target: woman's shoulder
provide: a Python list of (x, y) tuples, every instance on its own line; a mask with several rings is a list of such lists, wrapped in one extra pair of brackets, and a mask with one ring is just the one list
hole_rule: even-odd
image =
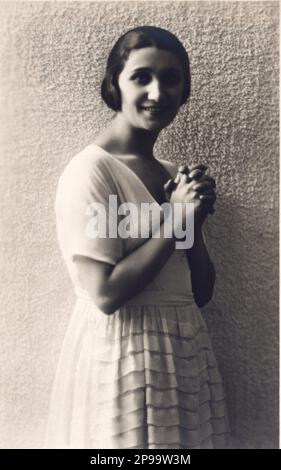
[(93, 144), (89, 144), (83, 149), (74, 155), (66, 165), (63, 171), (63, 173), (74, 171), (79, 171), (79, 170), (83, 171), (87, 170), (92, 167), (94, 168), (98, 167), (102, 167), (104, 162), (104, 154), (100, 148)]
[(61, 194), (64, 200), (66, 196), (70, 198), (87, 195), (101, 191), (106, 187), (113, 188), (114, 184), (114, 179), (112, 173), (104, 155), (101, 150), (92, 144), (86, 147), (73, 156), (69, 162), (65, 166), (58, 179), (56, 190), (56, 198), (59, 199)]
[(84, 148), (73, 156), (68, 162), (63, 169), (60, 175), (59, 180), (61, 181), (65, 180), (66, 181), (75, 182), (75, 181), (79, 182), (89, 179), (94, 179), (106, 173), (107, 167), (106, 159), (104, 154), (101, 149), (93, 144), (89, 144)]

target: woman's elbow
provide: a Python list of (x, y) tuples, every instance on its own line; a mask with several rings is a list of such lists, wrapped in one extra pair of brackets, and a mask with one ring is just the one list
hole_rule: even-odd
[(209, 291), (208, 294), (200, 295), (194, 295), (194, 300), (196, 304), (199, 308), (202, 308), (210, 302), (212, 298), (213, 294), (213, 289), (210, 293)]
[(103, 313), (107, 315), (111, 315), (115, 313), (118, 308), (120, 308), (119, 302), (115, 299), (109, 296), (97, 296), (96, 300), (95, 298), (95, 303), (99, 310), (103, 312)]
[(195, 302), (200, 309), (210, 302), (213, 296), (216, 277), (216, 273), (213, 265), (212, 264), (211, 270), (211, 274), (208, 281), (207, 285), (203, 286), (204, 285), (200, 286), (201, 288), (194, 292), (194, 298)]

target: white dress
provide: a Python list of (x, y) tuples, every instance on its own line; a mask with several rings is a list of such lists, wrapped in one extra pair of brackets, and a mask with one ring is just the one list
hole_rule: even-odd
[[(65, 337), (57, 369), (51, 398), (45, 448), (164, 448), (225, 448), (228, 444), (229, 430), (222, 382), (204, 319), (193, 299), (189, 269), (184, 250), (175, 249), (161, 271), (144, 290), (111, 315), (107, 315), (97, 308), (87, 291), (80, 284), (73, 257), (77, 254), (115, 264), (144, 241), (137, 238), (91, 238), (85, 234), (91, 215), (86, 208), (94, 202), (106, 203), (110, 194), (118, 195), (118, 202), (157, 203), (137, 175), (119, 160), (93, 143), (87, 147), (70, 161), (61, 175), (57, 189), (55, 206), (58, 238), (63, 256), (76, 293), (76, 301)], [(174, 177), (176, 170), (171, 163), (159, 160)]]

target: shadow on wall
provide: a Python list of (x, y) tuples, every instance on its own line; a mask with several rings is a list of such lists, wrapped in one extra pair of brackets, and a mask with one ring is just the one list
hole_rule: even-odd
[(268, 269), (275, 270), (278, 279), (278, 256), (272, 255), (271, 265), (267, 262), (271, 251), (277, 250), (277, 239), (275, 248), (271, 235), (269, 248), (267, 236), (262, 237), (261, 226), (255, 214), (247, 208), (247, 212), (225, 196), (218, 199), (216, 214), (208, 223), (206, 233), (210, 248), (210, 253), (216, 267), (217, 277), (213, 299), (202, 311), (208, 327), (224, 383), (234, 448), (278, 448), (278, 399), (279, 395), (278, 374), (278, 291), (274, 285), (269, 297), (268, 292), (268, 285), (263, 279), (272, 277), (272, 273), (267, 275)]

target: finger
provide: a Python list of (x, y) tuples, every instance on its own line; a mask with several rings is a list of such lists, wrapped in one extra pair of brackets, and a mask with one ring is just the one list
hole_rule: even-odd
[(209, 204), (213, 204), (214, 202), (214, 197), (212, 196), (206, 195), (204, 194), (200, 194), (199, 197), (200, 200), (205, 203)]
[(208, 181), (213, 185), (211, 186), (216, 187), (216, 183), (214, 178), (209, 175), (203, 175), (200, 181)]
[(190, 172), (197, 169), (203, 172), (205, 172), (208, 168), (208, 166), (204, 164), (196, 164), (189, 167), (189, 172)]
[(164, 185), (164, 189), (169, 193), (173, 191), (175, 189), (176, 185), (173, 179), (169, 179)]
[[(179, 181), (178, 185), (181, 186), (185, 184), (188, 184), (189, 183), (189, 179), (187, 175), (182, 173), (178, 173), (177, 177), (178, 175), (179, 177)], [(174, 180), (176, 183), (177, 178), (176, 176), (176, 179)]]
[(202, 195), (210, 197), (212, 197), (215, 201), (217, 197), (215, 192), (212, 190), (211, 190), (195, 191), (197, 190), (194, 191), (198, 194), (198, 198), (201, 194)]
[(189, 172), (189, 168), (187, 164), (181, 164), (178, 169), (179, 172), (181, 173), (188, 174)]
[(197, 184), (198, 184), (196, 180), (192, 179), (190, 180), (188, 176), (187, 179), (187, 185), (189, 190), (193, 189), (196, 194), (198, 195), (199, 192), (195, 191), (194, 189)]
[(180, 182), (180, 173), (178, 172), (174, 180), (174, 183), (177, 184)]
[(200, 195), (205, 196), (207, 196), (213, 198), (214, 201), (216, 201), (217, 197), (215, 192), (213, 191), (205, 191), (201, 193), (199, 193), (199, 197)]
[(198, 180), (203, 177), (204, 173), (200, 170), (199, 169), (195, 169), (191, 171), (190, 171), (188, 175), (189, 177), (189, 178)]
[(213, 186), (209, 181), (203, 180), (204, 181), (196, 182), (193, 189), (200, 192), (200, 191), (204, 191), (208, 190), (210, 191), (214, 191), (214, 187)]

